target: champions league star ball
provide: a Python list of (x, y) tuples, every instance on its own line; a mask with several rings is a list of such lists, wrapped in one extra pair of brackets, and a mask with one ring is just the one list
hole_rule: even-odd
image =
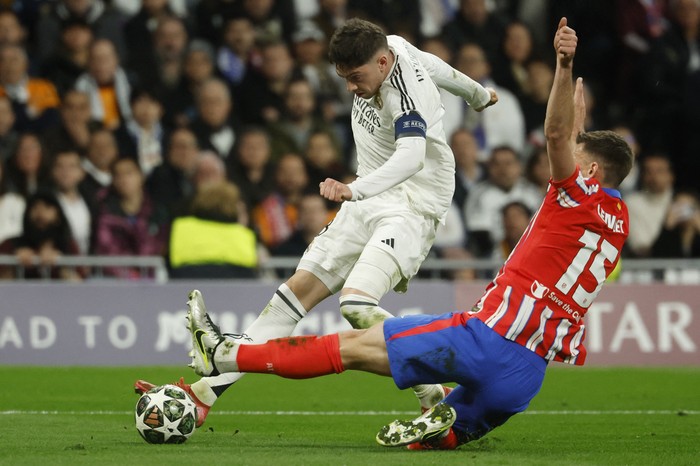
[(175, 385), (162, 385), (154, 388), (143, 394), (137, 402), (135, 413), (136, 428), (145, 441), (152, 444), (179, 443), (185, 442), (194, 432), (197, 418), (196, 405), (187, 392)]

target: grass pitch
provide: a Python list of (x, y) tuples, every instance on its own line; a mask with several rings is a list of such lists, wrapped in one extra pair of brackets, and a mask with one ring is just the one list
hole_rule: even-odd
[(398, 392), (391, 380), (367, 374), (349, 373), (312, 380), (294, 381), (263, 375), (248, 375), (221, 399), (202, 427), (183, 445), (149, 445), (143, 441), (134, 428), (133, 411), (137, 398), (132, 389), (134, 379), (145, 378), (163, 384), (185, 374), (190, 382), (196, 379), (184, 368), (25, 368), (0, 366), (0, 465), (78, 464), (247, 465), (441, 465), (463, 464), (524, 465), (691, 465), (700, 462), (700, 368), (634, 369), (567, 368), (556, 365), (548, 370), (543, 389), (526, 413), (518, 415), (482, 439), (450, 452), (417, 452), (379, 447), (373, 437), (382, 425), (396, 418), (412, 418), (418, 408), (412, 392)]

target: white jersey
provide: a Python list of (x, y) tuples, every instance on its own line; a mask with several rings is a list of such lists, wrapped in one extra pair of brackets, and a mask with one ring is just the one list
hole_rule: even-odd
[(446, 141), (442, 121), (444, 110), (437, 87), (415, 53), (416, 49), (399, 36), (388, 36), (388, 44), (395, 57), (393, 67), (376, 95), (368, 100), (355, 96), (352, 111), (352, 127), (356, 148), (358, 163), (357, 175), (361, 178), (377, 170), (395, 154), (397, 135), (413, 122), (401, 119), (410, 114), (418, 114), (425, 122), (426, 150), (422, 169), (406, 180), (388, 190), (399, 193), (420, 214), (443, 221), (453, 196), (455, 163), (453, 153)]

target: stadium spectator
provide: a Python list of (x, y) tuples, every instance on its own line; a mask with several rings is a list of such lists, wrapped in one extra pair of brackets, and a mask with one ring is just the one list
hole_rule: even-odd
[(293, 232), (291, 236), (274, 248), (269, 251), (272, 256), (285, 257), (301, 257), (313, 240), (331, 220), (333, 215), (333, 211), (329, 207), (326, 200), (318, 194), (312, 192), (303, 195), (299, 201), (298, 210), (298, 218)]
[(501, 40), (505, 33), (505, 21), (496, 14), (488, 11), (486, 0), (461, 0), (458, 12), (453, 19), (443, 26), (442, 34), (452, 50), (457, 50), (467, 43), (476, 43), (484, 52), (485, 58), (493, 64), (498, 57)]
[(90, 47), (94, 39), (93, 32), (88, 24), (80, 20), (72, 20), (62, 24), (61, 29), (60, 41), (52, 53), (42, 62), (41, 75), (54, 83), (60, 95), (64, 96), (69, 90), (73, 88), (78, 78), (87, 71), (90, 51)]
[[(503, 234), (503, 238), (494, 250), (493, 257), (501, 262), (505, 261), (514, 249), (523, 234), (527, 228), (532, 216), (532, 210), (526, 205), (519, 201), (512, 201), (505, 205), (500, 212), (502, 218)], [(544, 154), (548, 154), (545, 149)]]
[(525, 171), (525, 178), (534, 186), (538, 189), (543, 198), (549, 186), (549, 181), (551, 177), (548, 155), (545, 147), (535, 147), (532, 153), (526, 162)]
[(700, 199), (697, 193), (692, 191), (678, 191), (675, 195), (666, 215), (660, 232), (653, 244), (651, 250), (651, 256), (659, 258), (700, 258)]
[(237, 209), (240, 204), (240, 192), (234, 184), (226, 182), (207, 184), (198, 191), (191, 204), (188, 215), (176, 218), (173, 222), (169, 242), (170, 278), (255, 278), (258, 259), (255, 232), (239, 223)]
[(320, 130), (313, 132), (309, 135), (304, 154), (305, 161), (309, 175), (309, 186), (315, 186), (327, 178), (340, 179), (350, 172), (343, 162), (338, 143), (334, 135), (326, 131)]
[(70, 228), (65, 216), (58, 202), (50, 192), (40, 191), (29, 197), (23, 217), (23, 224), (22, 233), (18, 236), (7, 239), (0, 244), (0, 254), (11, 254), (17, 258), (19, 269), (9, 266), (0, 267), (0, 279), (12, 279), (21, 277), (30, 279), (47, 278), (66, 280), (78, 280), (82, 278), (80, 271), (69, 267), (59, 267), (55, 266), (57, 258), (63, 255), (75, 255), (79, 253), (78, 248), (71, 236)]
[(352, 103), (351, 95), (345, 91), (344, 84), (336, 74), (334, 66), (328, 63), (326, 55), (327, 45), (326, 37), (316, 24), (308, 20), (301, 24), (293, 36), (294, 43), (293, 47), (294, 55), (303, 76), (310, 84), (317, 99), (320, 113), (325, 121), (329, 123), (336, 122), (340, 124), (348, 122)]
[(37, 134), (29, 132), (25, 132), (20, 135), (15, 153), (7, 160), (5, 165), (6, 171), (6, 177), (8, 190), (17, 193), (26, 199), (39, 190), (50, 186), (49, 162), (49, 158)]
[(22, 225), (26, 202), (23, 196), (8, 190), (4, 164), (0, 164), (0, 242), (13, 237), (19, 236), (22, 232)]
[(213, 44), (218, 43), (222, 37), (223, 27), (227, 19), (237, 16), (242, 16), (240, 9), (240, 2), (237, 0), (199, 0), (194, 7), (195, 28), (197, 32), (197, 36), (202, 38)]
[(348, 8), (348, 0), (319, 0), (319, 10), (316, 15), (312, 17), (312, 21), (314, 21), (324, 34), (324, 36), (329, 38), (333, 35), (334, 31), (352, 17), (358, 12)]
[(76, 82), (75, 89), (88, 94), (90, 101), (91, 118), (101, 122), (107, 128), (113, 130), (131, 118), (131, 109), (129, 103), (132, 85), (126, 71), (120, 67), (118, 57), (113, 44), (105, 39), (98, 39), (91, 44), (88, 62), (88, 71), (80, 76)]
[(636, 257), (648, 257), (653, 244), (660, 232), (673, 197), (674, 174), (670, 159), (663, 154), (655, 153), (643, 157), (641, 161), (641, 190), (630, 194), (626, 199), (630, 218), (630, 229), (628, 243), (629, 252)]
[(102, 123), (91, 118), (90, 99), (87, 93), (72, 89), (66, 92), (59, 108), (59, 122), (43, 133), (43, 139), (52, 152), (64, 150), (73, 150), (86, 154), (91, 136), (91, 132), (102, 127)]
[(295, 69), (295, 64), (288, 47), (284, 42), (273, 42), (260, 45), (261, 65), (260, 70), (249, 69), (240, 85), (235, 90), (236, 99), (239, 106), (240, 119), (243, 123), (261, 125), (273, 123), (279, 120), (284, 108), (284, 92), (294, 77), (300, 76), (301, 72)]
[(216, 77), (216, 70), (214, 66), (214, 56), (213, 48), (206, 42), (200, 39), (194, 39), (189, 44), (183, 55), (183, 71), (177, 84), (173, 87), (161, 87), (158, 92), (164, 105), (164, 122), (168, 127), (189, 126), (197, 117), (197, 96), (203, 84), (208, 82)]
[(477, 143), (472, 133), (462, 127), (453, 133), (450, 139), (450, 146), (454, 154), (455, 160), (455, 192), (453, 196), (453, 202), (459, 210), (463, 225), (465, 224), (464, 211), (469, 194), (477, 184), (485, 178), (486, 172), (483, 165), (479, 162), (479, 151)]
[(188, 12), (188, 7), (191, 2), (187, 0), (116, 0), (118, 1), (111, 1), (115, 9), (130, 17), (138, 14), (142, 6), (148, 4), (150, 8), (159, 10), (161, 2), (167, 2), (168, 10), (169, 13), (182, 17), (186, 16)]
[(263, 0), (242, 0), (239, 4), (241, 9), (241, 13), (250, 19), (253, 25), (255, 32), (255, 40), (259, 43), (265, 43), (283, 41), (290, 44), (292, 33), (296, 24), (296, 14), (293, 3), (289, 1)]
[(234, 104), (229, 90), (224, 81), (216, 78), (212, 78), (201, 84), (196, 96), (196, 101), (198, 116), (192, 123), (191, 128), (195, 134), (200, 148), (206, 150), (212, 150), (225, 160), (230, 159), (238, 134), (238, 123), (232, 110)]
[[(199, 155), (196, 164), (193, 180), (195, 195), (205, 187), (212, 184), (226, 183), (228, 181), (225, 164), (218, 155), (210, 151), (202, 151)], [(237, 208), (237, 221), (242, 225), (249, 226), (250, 222), (250, 214), (246, 202), (239, 189), (238, 203)]]
[(92, 222), (94, 214), (95, 200), (85, 198), (79, 189), (81, 181), (84, 179), (85, 173), (82, 167), (80, 154), (74, 151), (62, 151), (54, 154), (51, 173), (54, 189), (54, 193), (69, 224), (72, 236), (76, 243), (80, 254), (86, 255), (92, 252), (91, 243), (93, 226)]
[(115, 50), (122, 59), (126, 58), (127, 54), (123, 33), (123, 26), (126, 21), (126, 17), (111, 7), (108, 2), (101, 0), (58, 0), (43, 10), (36, 24), (35, 37), (38, 58), (42, 61), (55, 50), (55, 46), (60, 42), (59, 38), (62, 24), (75, 20), (83, 21), (89, 25), (97, 38), (105, 39), (114, 44)]
[(181, 128), (174, 131), (169, 138), (165, 160), (152, 171), (146, 182), (147, 190), (153, 200), (166, 208), (170, 216), (179, 215), (186, 211), (187, 204), (194, 194), (193, 178), (197, 164), (199, 149), (196, 138), (190, 129)]
[(86, 154), (82, 162), (82, 166), (86, 173), (85, 177), (81, 183), (80, 189), (88, 199), (97, 199), (98, 193), (111, 185), (112, 181), (112, 177), (110, 167), (119, 156), (118, 148), (116, 140), (112, 132), (104, 128), (99, 128), (91, 133)]
[(520, 21), (512, 21), (506, 25), (499, 55), (493, 65), (493, 80), (514, 94), (520, 101), (530, 92), (529, 83), (529, 72), (528, 65), (534, 54), (534, 47), (532, 35), (528, 27)]
[(31, 77), (28, 73), (29, 63), (28, 55), (22, 46), (8, 44), (0, 47), (0, 97), (7, 96), (13, 104), (16, 119), (15, 126), (20, 131), (30, 130), (41, 131), (54, 123), (57, 117), (56, 110), (60, 102), (56, 89), (52, 83), (44, 79)]
[[(431, 251), (437, 258), (452, 260), (463, 260), (472, 259), (473, 255), (466, 249), (467, 239), (467, 234), (464, 222), (462, 218), (462, 213), (455, 203), (453, 202), (448, 209), (444, 223), (439, 225), (436, 230), (435, 239)], [(442, 278), (454, 280), (473, 280), (475, 277), (475, 271), (471, 269), (456, 269), (444, 271), (439, 275)], [(427, 276), (433, 276), (426, 273)]]
[(7, 159), (15, 152), (18, 139), (19, 139), (19, 132), (14, 129), (15, 115), (10, 99), (6, 96), (2, 96), (0, 99), (0, 164), (4, 164)]
[(183, 20), (174, 16), (164, 16), (158, 21), (153, 33), (153, 46), (143, 48), (150, 54), (142, 57), (143, 63), (134, 63), (133, 68), (139, 72), (139, 76), (141, 81), (165, 92), (171, 92), (178, 88), (184, 69), (184, 58), (188, 43), (188, 34)]
[(522, 164), (517, 154), (511, 147), (500, 147), (493, 150), (487, 167), (488, 179), (478, 183), (470, 193), (466, 203), (465, 214), (468, 230), (470, 251), (477, 257), (492, 257), (493, 249), (503, 238), (503, 229), (500, 211), (504, 205), (509, 202), (518, 200), (524, 203), (534, 212), (542, 199), (542, 194), (529, 182), (522, 175)]
[[(176, 17), (170, 5), (168, 0), (146, 0), (141, 2), (140, 9), (126, 21), (123, 27), (125, 41), (129, 55), (126, 65), (131, 69), (151, 73), (156, 70), (157, 65), (154, 61), (154, 37), (164, 21), (171, 17)], [(179, 28), (174, 26), (169, 37), (175, 39), (179, 46), (181, 31), (174, 31)], [(162, 42), (160, 46), (162, 51)]]
[[(443, 125), (446, 137), (450, 137), (458, 128), (462, 127), (463, 121), (464, 105), (464, 101), (460, 99), (456, 99), (446, 89), (440, 89), (440, 94), (445, 110), (446, 116), (443, 120)], [(430, 53), (441, 59), (446, 63), (454, 63), (454, 52), (441, 37), (433, 37), (423, 41), (421, 47), (425, 52)]]
[(268, 127), (272, 142), (272, 158), (276, 159), (283, 154), (289, 152), (302, 153), (307, 145), (311, 133), (322, 131), (332, 134), (333, 128), (325, 122), (317, 113), (317, 101), (310, 83), (304, 79), (294, 79), (288, 85), (285, 91), (283, 112), (278, 121), (271, 123)]
[(629, 174), (623, 181), (620, 186), (620, 191), (625, 195), (629, 194), (639, 189), (640, 179), (640, 171), (639, 156), (641, 152), (641, 146), (631, 126), (623, 123), (619, 123), (610, 129), (623, 138), (628, 144), (634, 156), (635, 161)]
[(226, 20), (223, 30), (221, 43), (216, 53), (216, 62), (218, 71), (227, 81), (230, 85), (235, 86), (241, 83), (248, 69), (253, 66), (253, 60), (255, 52), (255, 32), (251, 20), (244, 16), (236, 16)]
[(249, 127), (242, 130), (236, 149), (236, 156), (231, 160), (227, 160), (228, 177), (240, 188), (249, 212), (274, 190), (275, 167), (271, 160), (271, 144), (269, 134), (262, 127)]
[(304, 161), (300, 155), (293, 153), (283, 155), (277, 163), (275, 175), (275, 190), (261, 201), (252, 211), (251, 220), (260, 240), (268, 249), (275, 248), (291, 236), (296, 226), (298, 219), (298, 206), (303, 194), (308, 187), (308, 175)]
[(528, 141), (544, 141), (543, 126), (547, 101), (549, 92), (552, 86), (554, 75), (553, 69), (543, 60), (531, 60), (527, 65), (527, 77), (526, 90), (520, 99), (521, 106), (525, 120), (525, 129)]
[[(684, 105), (691, 74), (700, 69), (700, 3), (696, 0), (675, 0), (669, 3), (669, 28), (654, 42), (643, 64), (644, 72), (639, 73), (640, 94), (645, 97), (637, 102), (642, 104), (643, 110), (638, 134), (643, 147), (653, 150), (664, 150), (673, 157), (684, 154), (683, 137), (679, 137), (679, 128), (684, 128)], [(674, 164), (680, 162), (675, 158)]]
[(28, 33), (14, 11), (7, 9), (4, 10), (0, 10), (0, 46), (7, 45), (18, 45), (23, 46)]
[(130, 101), (132, 118), (118, 128), (115, 134), (119, 148), (119, 152), (125, 156), (133, 157), (137, 160), (144, 175), (148, 177), (155, 167), (161, 164), (163, 160), (164, 145), (167, 137), (161, 121), (163, 114), (163, 107), (156, 94), (143, 88), (138, 88), (131, 91)]
[(462, 119), (462, 125), (473, 133), (478, 143), (480, 151), (480, 160), (485, 161), (495, 147), (506, 145), (512, 147), (518, 154), (523, 152), (525, 145), (525, 123), (521, 107), (516, 97), (507, 90), (497, 85), (490, 77), (491, 67), (483, 50), (477, 45), (472, 43), (462, 46), (459, 50), (455, 60), (456, 64), (455, 68), (483, 85), (494, 89), (499, 95), (499, 104), (488, 112), (478, 112), (462, 103), (460, 112), (447, 117)]
[(642, 65), (655, 40), (662, 35), (668, 26), (665, 15), (667, 0), (617, 0), (615, 4), (615, 12), (614, 16), (618, 50), (617, 65), (615, 71), (617, 100), (622, 103), (625, 109), (631, 109), (639, 103), (636, 98), (638, 79), (639, 75), (644, 72)]
[[(227, 181), (226, 168), (220, 157), (211, 151), (201, 151), (198, 156), (193, 177), (193, 181), (195, 192), (197, 192), (207, 185), (218, 183), (223, 183)], [(238, 201), (244, 202), (240, 196)], [(240, 210), (238, 214), (240, 220)]]
[[(96, 219), (95, 254), (102, 255), (156, 256), (165, 256), (169, 231), (168, 215), (164, 208), (153, 201), (144, 189), (144, 178), (136, 161), (129, 158), (123, 158), (115, 161), (111, 166), (112, 184), (99, 200), (98, 211)], [(137, 268), (116, 267), (105, 269), (107, 275), (123, 278), (139, 278), (141, 274)]]

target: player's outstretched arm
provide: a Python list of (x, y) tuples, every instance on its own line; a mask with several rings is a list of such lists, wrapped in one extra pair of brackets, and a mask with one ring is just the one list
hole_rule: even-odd
[(486, 88), (466, 75), (455, 69), (438, 57), (434, 55), (419, 49), (409, 43), (407, 46), (427, 70), (430, 77), (437, 86), (448, 91), (452, 94), (461, 97), (473, 108), (479, 112), (490, 106), (495, 104), (498, 100), (497, 92), (490, 88)]
[(577, 39), (575, 31), (567, 25), (567, 18), (561, 18), (554, 39), (554, 47), (557, 54), (557, 61), (554, 81), (548, 102), (544, 127), (552, 179), (556, 181), (568, 178), (574, 171), (576, 166), (570, 141), (574, 126), (574, 102), (572, 77), (573, 59), (576, 51)]

